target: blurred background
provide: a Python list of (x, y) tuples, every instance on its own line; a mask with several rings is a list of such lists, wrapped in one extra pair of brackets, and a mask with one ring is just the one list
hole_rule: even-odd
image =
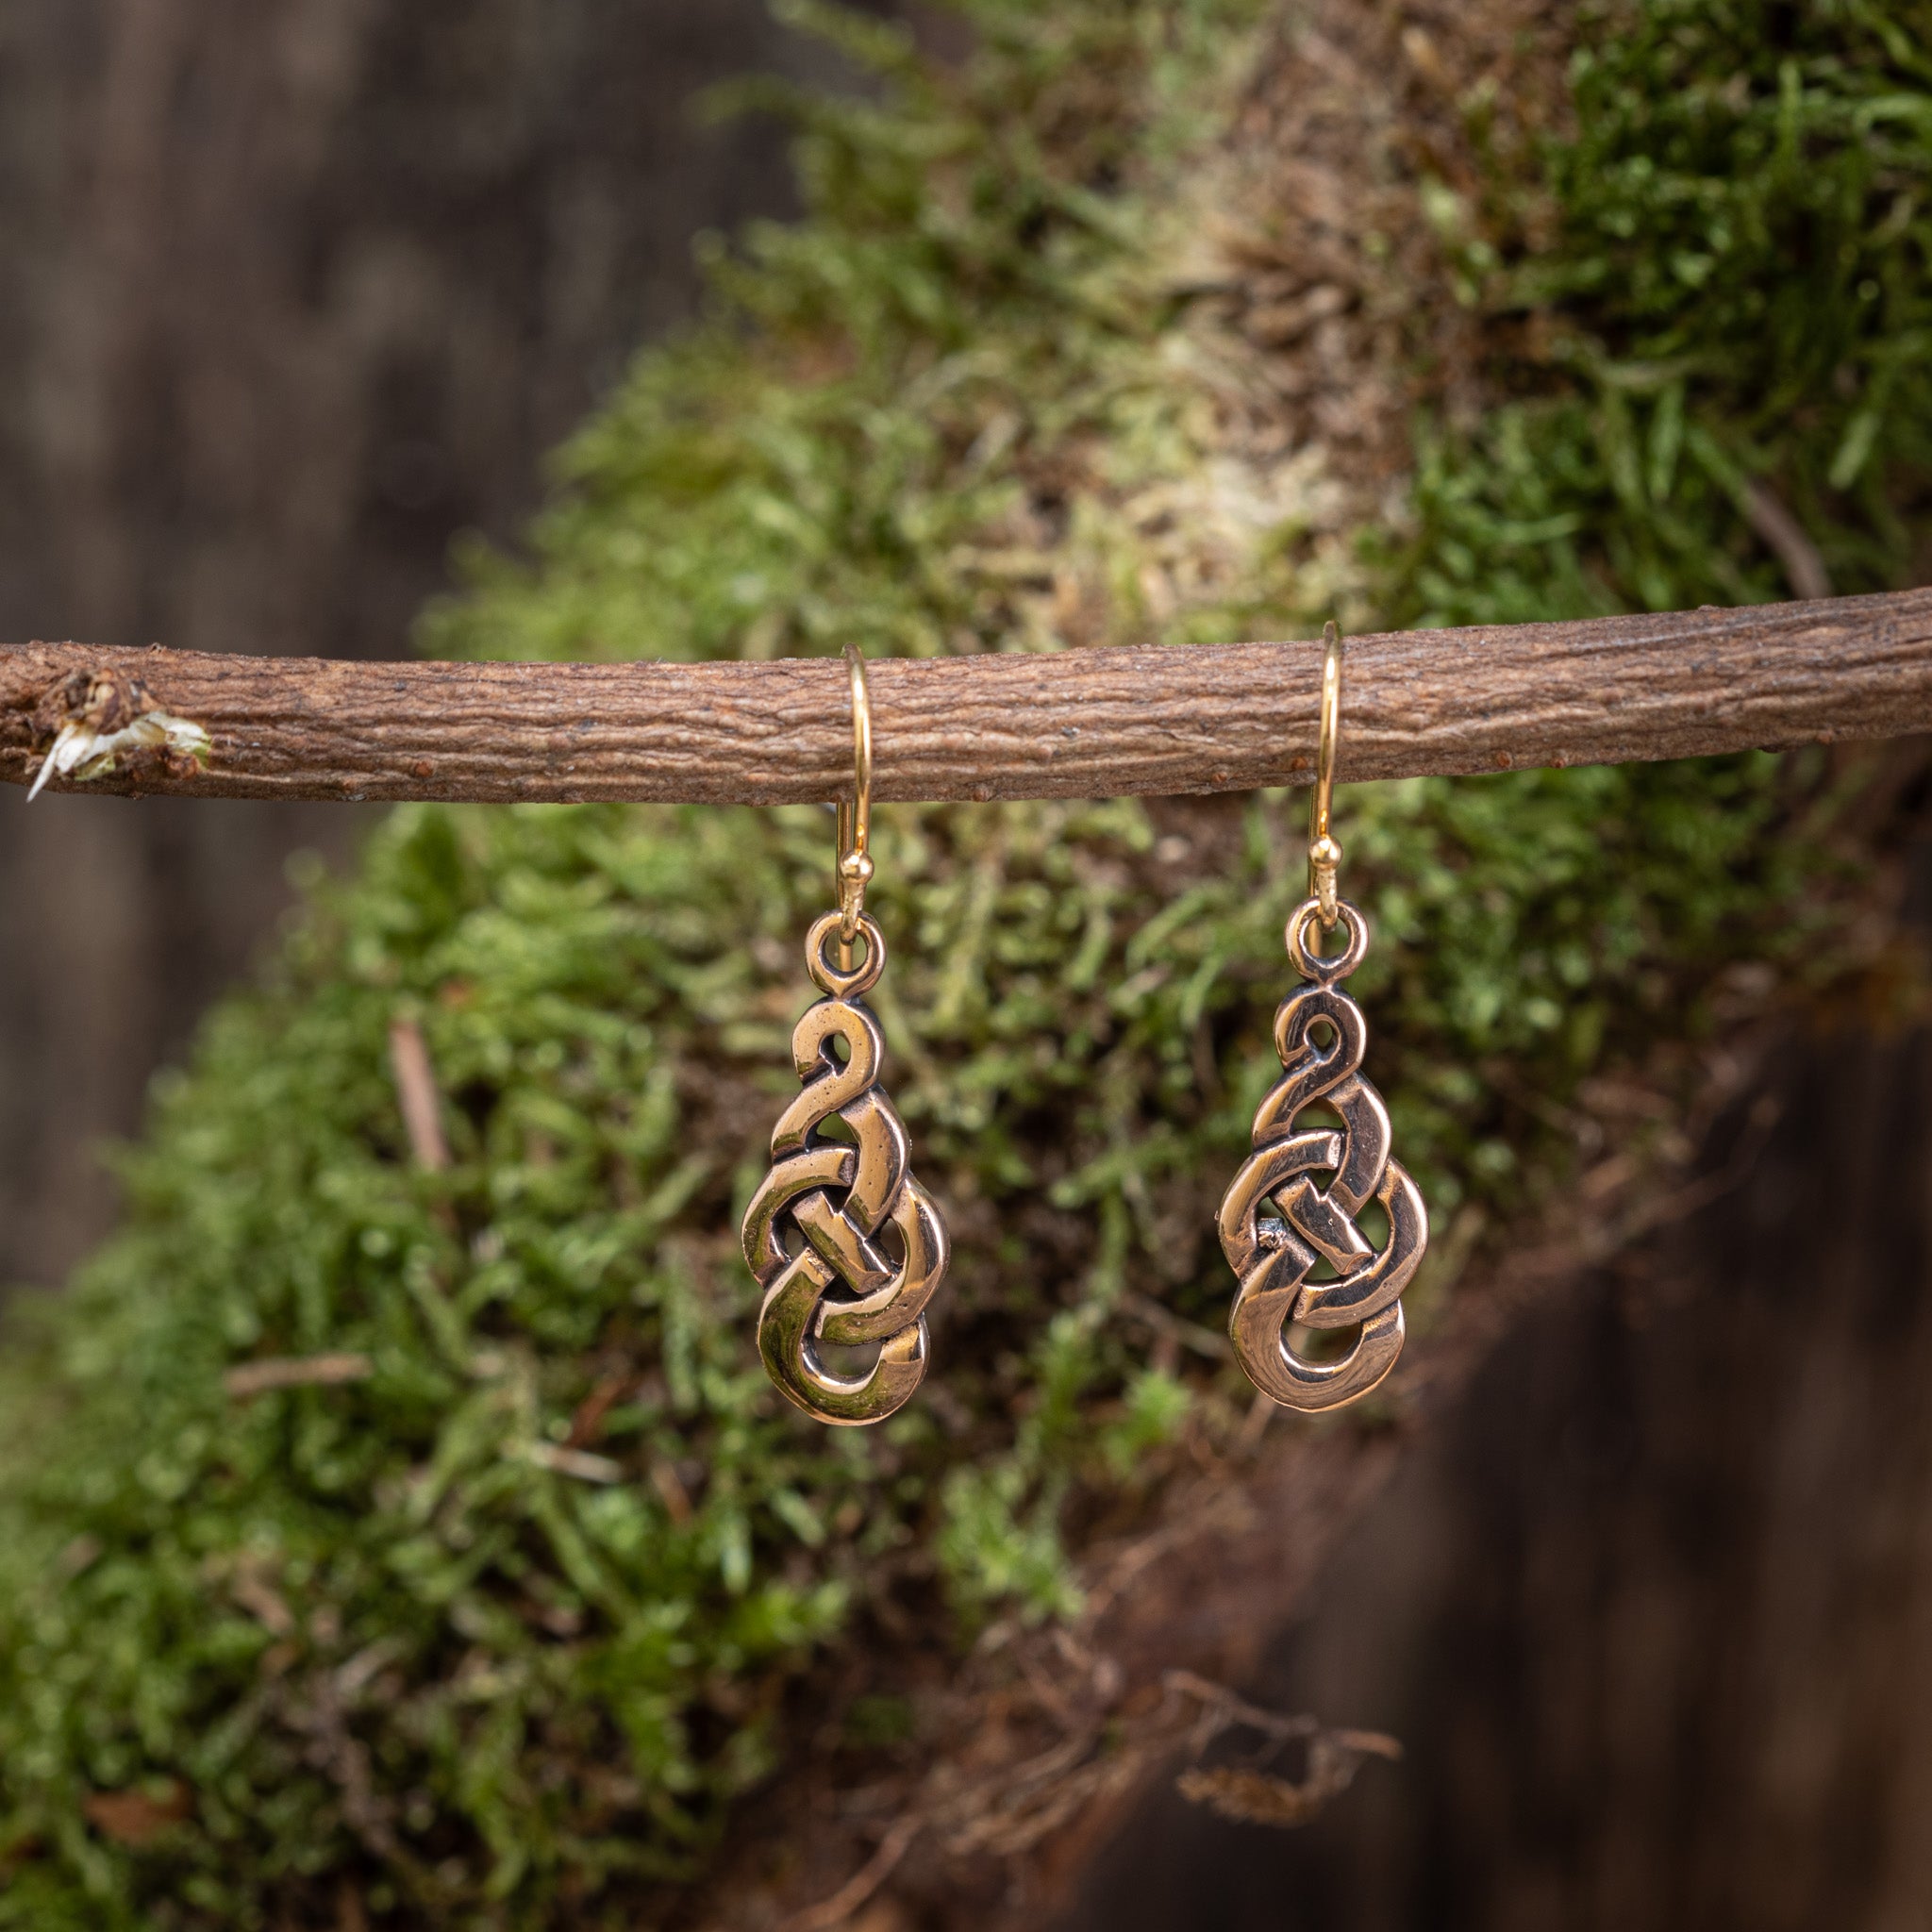
[[(0, 225), (9, 252), (0, 308), (0, 636), (336, 657), (397, 657), (460, 531), (510, 541), (541, 493), (541, 458), (580, 422), (641, 343), (690, 317), (698, 294), (692, 238), (791, 206), (783, 131), (754, 117), (709, 124), (698, 101), (708, 85), (760, 69), (828, 85), (841, 78), (824, 43), (787, 33), (757, 0), (12, 0), (0, 13)], [(298, 848), (341, 856), (368, 821), (347, 807), (12, 798), (0, 803), (0, 891), (11, 913), (0, 958), (0, 1280), (56, 1282), (108, 1224), (113, 1197), (95, 1155), (103, 1139), (133, 1129), (149, 1074), (182, 1047), (208, 997), (236, 976), (287, 899), (286, 860)]]

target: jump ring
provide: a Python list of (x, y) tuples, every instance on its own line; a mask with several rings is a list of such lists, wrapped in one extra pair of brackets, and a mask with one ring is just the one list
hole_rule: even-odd
[(836, 911), (819, 917), (808, 935), (806, 952), (808, 974), (823, 993), (839, 998), (849, 998), (868, 992), (882, 974), (886, 959), (886, 945), (880, 929), (870, 914), (858, 914), (856, 933), (865, 941), (866, 954), (862, 963), (843, 971), (826, 957), (826, 946), (840, 939), (844, 919)]
[(1345, 901), (1337, 901), (1338, 922), (1347, 928), (1347, 943), (1341, 952), (1328, 958), (1309, 950), (1308, 934), (1311, 924), (1319, 924), (1323, 908), (1317, 896), (1305, 900), (1291, 916), (1287, 924), (1286, 941), (1291, 961), (1305, 979), (1329, 985), (1348, 976), (1358, 967), (1367, 951), (1368, 936), (1366, 922), (1357, 908)]

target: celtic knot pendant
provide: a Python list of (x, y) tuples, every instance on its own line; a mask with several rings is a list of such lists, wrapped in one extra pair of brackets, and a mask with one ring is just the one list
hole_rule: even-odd
[[(741, 1232), (747, 1263), (765, 1291), (757, 1330), (761, 1357), (775, 1385), (797, 1406), (824, 1424), (863, 1424), (884, 1420), (904, 1405), (924, 1377), (928, 1355), (924, 1307), (945, 1275), (950, 1245), (936, 1202), (911, 1175), (906, 1127), (877, 1085), (885, 1049), (879, 1024), (863, 1001), (886, 963), (883, 937), (869, 916), (857, 921), (868, 949), (861, 965), (843, 971), (824, 957), (841, 924), (837, 912), (818, 921), (807, 941), (808, 968), (824, 997), (809, 1008), (793, 1031), (793, 1058), (805, 1089), (778, 1120), (770, 1142), (774, 1165), (749, 1204)], [(821, 1357), (822, 1347), (877, 1345), (870, 1372), (853, 1378), (830, 1373)]]
[[(1224, 1196), (1218, 1224), (1223, 1248), (1240, 1282), (1229, 1329), (1241, 1366), (1257, 1388), (1283, 1406), (1307, 1412), (1338, 1407), (1372, 1391), (1393, 1366), (1405, 1341), (1401, 1295), (1420, 1265), (1427, 1244), (1426, 1208), (1410, 1175), (1390, 1158), (1391, 1124), (1380, 1095), (1360, 1074), (1368, 1034), (1362, 1009), (1336, 984), (1358, 967), (1367, 946), (1366, 925), (1355, 907), (1338, 900), (1335, 910), (1347, 931), (1346, 947), (1330, 959), (1309, 950), (1308, 939), (1323, 908), (1312, 896), (1289, 920), (1287, 938), (1291, 959), (1307, 983), (1278, 1009), (1274, 1036), (1285, 1073), (1256, 1113), (1252, 1154)], [(1360, 1325), (1360, 1335), (1347, 1353), (1330, 1360), (1309, 1360), (1290, 1346), (1289, 1324), (1318, 1330)], [(1388, 1222), (1386, 1243), (1377, 1251), (1356, 1219), (1370, 1201), (1379, 1202)], [(1298, 1114), (1319, 1102), (1339, 1118), (1340, 1125), (1295, 1130)]]

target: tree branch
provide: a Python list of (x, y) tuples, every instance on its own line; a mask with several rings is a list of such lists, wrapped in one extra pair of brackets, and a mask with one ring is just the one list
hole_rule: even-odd
[[(49, 789), (268, 798), (790, 803), (830, 800), (850, 783), (851, 736), (845, 668), (836, 661), (590, 664), (334, 661), (39, 643), (0, 648), (0, 778), (31, 784), (58, 742), (62, 748)], [(1881, 595), (1560, 624), (1363, 636), (1350, 641), (1339, 776), (1347, 780), (1631, 761), (1932, 729), (1932, 590)], [(1321, 652), (1317, 642), (1098, 648), (875, 663), (871, 672), (878, 798), (974, 800), (1203, 792), (1306, 781), (1312, 766)]]

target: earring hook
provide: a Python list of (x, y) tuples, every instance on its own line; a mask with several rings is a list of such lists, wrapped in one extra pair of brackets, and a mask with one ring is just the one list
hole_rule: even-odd
[(854, 743), (854, 786), (851, 800), (840, 799), (837, 811), (838, 885), (840, 899), (840, 970), (852, 970), (852, 950), (863, 911), (866, 888), (874, 873), (869, 845), (873, 758), (872, 716), (864, 658), (857, 644), (849, 641), (842, 647), (850, 676)]
[(1334, 620), (1324, 625), (1324, 647), (1316, 774), (1311, 808), (1309, 859), (1309, 894), (1316, 899), (1324, 931), (1332, 930), (1339, 918), (1337, 878), (1342, 849), (1331, 835), (1330, 825), (1335, 763), (1339, 738), (1343, 653), (1343, 643)]

